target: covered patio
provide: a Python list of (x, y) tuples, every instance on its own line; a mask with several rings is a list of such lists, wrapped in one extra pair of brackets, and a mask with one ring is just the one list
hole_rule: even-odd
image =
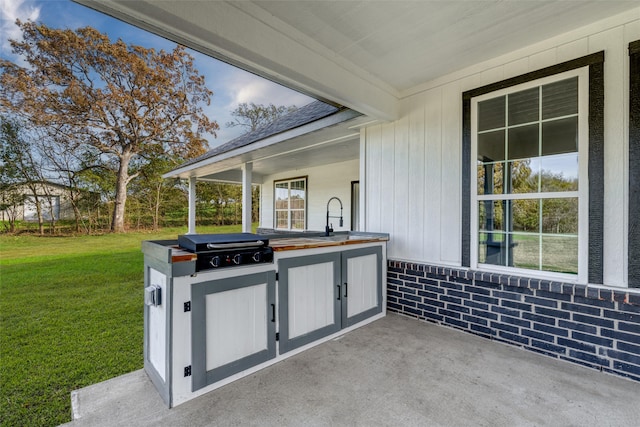
[(390, 313), (384, 318), (256, 373), (171, 409), (167, 408), (146, 375), (142, 370), (76, 391), (72, 396), (74, 421), (64, 425), (72, 427), (126, 425), (146, 426), (319, 425), (470, 425), (503, 426), (548, 425), (576, 426), (593, 425), (628, 426), (636, 425), (640, 416), (640, 383), (534, 353), (452, 329)]
[[(293, 231), (322, 230), (333, 196), (357, 202), (357, 231), (388, 234), (385, 309), (426, 321), (394, 314), (168, 410), (142, 370), (73, 394), (75, 425), (638, 425), (640, 393), (640, 374), (640, 229), (636, 220), (640, 217), (640, 9), (637, 2), (498, 2), (192, 2), (75, 0), (84, 4), (310, 95), (337, 110), (243, 143), (212, 150), (210, 155), (171, 173), (191, 183), (190, 204), (194, 204), (196, 179), (238, 182), (244, 185), (244, 229), (249, 229), (250, 185), (261, 184), (260, 227)], [(533, 135), (543, 135), (545, 124), (567, 119), (572, 131), (550, 145), (577, 159), (579, 190), (523, 193), (507, 191), (510, 178), (499, 177), (503, 191), (484, 195), (478, 165), (482, 134), (497, 132), (501, 166), (546, 160), (540, 136), (532, 137), (531, 154), (518, 154), (516, 147), (529, 146), (517, 138), (518, 128), (529, 125)], [(546, 228), (540, 219), (527, 236), (536, 242), (535, 262), (517, 264), (483, 258), (481, 233), (512, 234), (523, 230), (484, 224), (477, 200), (532, 200), (577, 199), (578, 207), (561, 216), (578, 225), (568, 233)], [(530, 102), (536, 118), (514, 124), (512, 159), (506, 108), (498, 107), (500, 123), (478, 130), (480, 103), (534, 93), (536, 101), (562, 82), (571, 84), (570, 111), (543, 119), (540, 101)], [(279, 213), (304, 216), (299, 229), (278, 223), (276, 196), (279, 188), (304, 190), (304, 206)], [(556, 254), (543, 246), (545, 239), (571, 238), (572, 270), (544, 264)], [(357, 181), (358, 194), (349, 187)]]

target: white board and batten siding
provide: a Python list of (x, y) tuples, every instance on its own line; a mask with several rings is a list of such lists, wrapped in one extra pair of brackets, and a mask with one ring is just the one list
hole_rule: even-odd
[[(292, 170), (277, 174), (266, 176), (261, 187), (260, 218), (261, 227), (274, 228), (274, 181), (284, 180), (307, 176), (307, 230), (324, 231), (326, 223), (326, 217), (327, 203), (331, 197), (337, 197), (343, 202), (343, 216), (344, 222), (343, 227), (339, 227), (339, 221), (336, 217), (330, 219), (335, 231), (349, 231), (351, 227), (351, 181), (359, 181), (360, 160), (353, 160), (315, 167)], [(330, 207), (330, 216), (340, 216), (340, 211), (339, 203), (332, 201)]]
[(461, 265), (461, 183), (462, 95), (465, 91), (601, 51), (605, 52), (604, 72), (605, 82), (605, 117), (604, 272), (604, 284), (614, 286), (627, 286), (627, 247), (629, 58), (627, 49), (630, 42), (640, 39), (640, 8), (613, 17), (445, 76), (436, 81), (426, 82), (403, 93), (400, 118), (396, 121), (372, 126), (361, 130), (364, 181), (361, 185), (365, 202), (365, 231), (390, 233), (388, 256), (393, 259), (457, 266)]

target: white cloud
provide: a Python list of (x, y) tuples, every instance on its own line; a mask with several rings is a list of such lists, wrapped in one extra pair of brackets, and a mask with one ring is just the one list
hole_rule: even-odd
[(0, 33), (2, 38), (0, 41), (0, 56), (7, 58), (13, 57), (11, 50), (10, 39), (18, 40), (22, 40), (22, 34), (20, 29), (15, 24), (16, 18), (24, 22), (29, 20), (34, 21), (38, 20), (40, 13), (40, 7), (34, 6), (32, 2), (24, 0), (0, 0)]
[(247, 103), (283, 105), (288, 106), (293, 105), (302, 106), (312, 101), (312, 99), (302, 94), (272, 82), (263, 78), (237, 69), (236, 72), (231, 74), (226, 89), (230, 94), (231, 99), (227, 107), (231, 110), (235, 109), (239, 103)]
[(295, 91), (235, 67), (215, 61), (215, 63), (209, 63), (207, 59), (197, 59), (201, 62), (197, 65), (199, 70), (208, 74), (214, 78), (207, 78), (208, 85), (214, 92), (212, 103), (206, 110), (210, 117), (216, 120), (220, 126), (216, 139), (209, 142), (211, 147), (227, 142), (243, 134), (245, 130), (239, 127), (227, 127), (226, 123), (233, 120), (231, 113), (241, 103), (269, 104), (290, 106), (295, 105), (299, 107), (306, 105), (314, 99)]

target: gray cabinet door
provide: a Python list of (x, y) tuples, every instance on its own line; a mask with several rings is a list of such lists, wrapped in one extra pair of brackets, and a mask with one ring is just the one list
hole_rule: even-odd
[(275, 336), (275, 271), (266, 272), (192, 284), (191, 290), (192, 378), (192, 392), (196, 390), (271, 359), (276, 356)]
[(278, 292), (279, 296), (279, 352), (282, 354), (331, 334), (341, 329), (340, 312), (341, 308), (340, 291), (341, 276), (340, 265), (340, 252), (314, 255), (283, 259), (278, 262), (279, 278)]
[(283, 259), (278, 262), (279, 278), (279, 346), (281, 354), (310, 343), (357, 323), (382, 311), (382, 248), (377, 246), (338, 252)]
[(342, 327), (348, 327), (374, 315), (382, 311), (382, 250), (380, 246), (376, 246), (342, 252), (341, 266), (342, 290)]

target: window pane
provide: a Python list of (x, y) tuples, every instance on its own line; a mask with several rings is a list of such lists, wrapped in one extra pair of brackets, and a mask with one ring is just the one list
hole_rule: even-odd
[[(503, 194), (503, 178), (504, 163), (490, 163), (484, 164), (480, 163), (478, 166), (478, 194)], [(493, 176), (493, 179), (489, 178), (488, 182), (485, 178)]]
[(577, 236), (548, 236), (542, 235), (542, 270), (556, 272), (578, 274), (578, 240)]
[(276, 211), (276, 228), (283, 228), (287, 229), (288, 227), (288, 212), (286, 211)]
[(548, 155), (575, 152), (578, 151), (578, 117), (567, 118), (542, 123), (542, 155)]
[(305, 189), (305, 181), (303, 180), (300, 180), (296, 181), (292, 181), (291, 184), (291, 189), (294, 190), (300, 190), (304, 191)]
[(531, 232), (539, 233), (540, 229), (539, 219), (540, 217), (540, 199), (523, 199), (521, 200), (515, 200), (511, 201), (512, 207), (512, 231)]
[(484, 101), (478, 103), (478, 130), (481, 131), (505, 127), (505, 96), (499, 97)]
[(508, 97), (508, 125), (510, 126), (538, 121), (539, 121), (539, 87), (511, 94)]
[(275, 188), (275, 201), (276, 199), (275, 205), (276, 209), (288, 209), (288, 200), (289, 196), (288, 183), (276, 183)]
[(275, 218), (276, 228), (301, 230), (305, 228), (306, 202), (306, 178), (289, 181), (283, 181), (275, 183), (275, 196), (276, 216)]
[(479, 241), (478, 262), (482, 263), (506, 266), (507, 258), (505, 247), (505, 235), (501, 233), (481, 233), (479, 235)]
[(505, 130), (496, 131), (478, 134), (478, 160), (485, 162), (493, 162), (503, 160), (505, 159)]
[(487, 201), (478, 201), (478, 219), (479, 229), (485, 231), (504, 230), (504, 218), (506, 203), (506, 201), (493, 201), (487, 200)]
[(299, 230), (303, 230), (304, 228), (305, 222), (304, 211), (302, 210), (295, 210), (291, 211), (291, 228), (294, 229)]
[(533, 124), (509, 129), (508, 138), (509, 138), (508, 149), (508, 160), (536, 157), (539, 155), (539, 124)]
[(515, 267), (539, 270), (540, 266), (540, 239), (539, 235), (529, 234), (513, 234), (512, 237), (512, 257), (513, 261), (512, 264)]
[(542, 232), (553, 234), (577, 234), (578, 230), (578, 198), (560, 198), (556, 199), (542, 199)]
[(536, 159), (529, 159), (510, 162), (509, 163), (510, 180), (509, 193), (529, 193), (538, 192), (539, 168), (540, 163), (537, 157)]
[(305, 202), (304, 198), (301, 198), (298, 196), (294, 197), (292, 197), (291, 202), (291, 209), (304, 209), (305, 207)]
[(543, 120), (556, 117), (560, 117), (573, 114), (577, 114), (578, 110), (578, 77), (569, 79), (549, 84), (542, 87), (542, 116)]
[(547, 156), (540, 158), (542, 172), (541, 177), (541, 191), (546, 192), (573, 191), (578, 191), (578, 153), (567, 154), (551, 156)]

